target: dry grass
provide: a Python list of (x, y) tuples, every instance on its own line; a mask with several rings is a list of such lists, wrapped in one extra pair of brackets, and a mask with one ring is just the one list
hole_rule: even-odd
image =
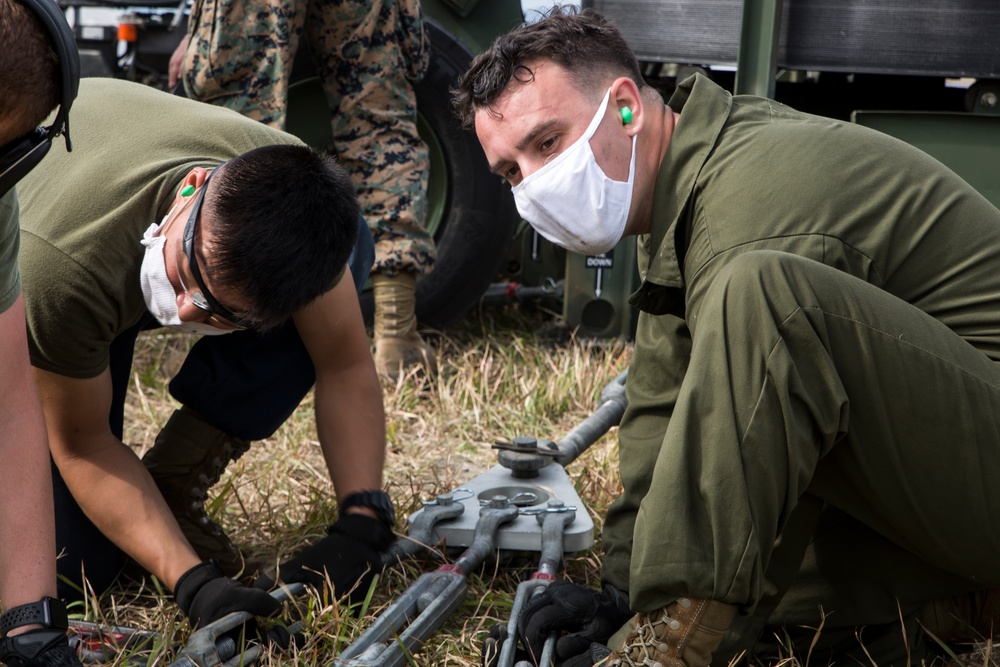
[[(549, 316), (509, 308), (470, 315), (460, 326), (435, 339), (441, 371), (430, 383), (411, 377), (383, 384), (388, 446), (386, 484), (398, 511), (397, 532), (405, 533), (406, 519), (424, 501), (462, 485), (497, 462), (493, 442), (525, 434), (557, 440), (593, 411), (599, 391), (628, 366), (631, 348), (618, 342), (595, 344), (573, 339), (551, 323)], [(210, 512), (252, 557), (281, 560), (321, 535), (336, 515), (331, 486), (318, 445), (310, 395), (282, 428), (233, 464), (213, 491)], [(410, 664), (449, 667), (478, 667), (480, 646), (492, 623), (507, 620), (517, 584), (535, 570), (530, 557), (504, 553), (502, 563), (490, 562), (471, 574), (464, 603), (414, 658)], [(317, 591), (289, 609), (289, 615), (303, 620), (307, 641), (298, 650), (264, 656), (258, 665), (325, 666), (371, 624), (372, 620), (423, 573), (437, 566), (428, 560), (414, 559), (386, 571), (366, 610), (352, 610), (330, 598), (329, 590)], [(125, 438), (141, 455), (176, 406), (165, 385), (184, 358), (191, 337), (153, 333), (140, 339), (126, 413)], [(114, 589), (73, 610), (91, 621), (157, 630), (164, 638), (152, 652), (132, 657), (143, 664), (169, 664), (190, 630), (170, 598), (153, 580), (144, 586)], [(599, 538), (604, 509), (617, 494), (617, 451), (613, 431), (584, 453), (568, 470), (591, 514)], [(565, 565), (568, 576), (578, 583), (598, 585), (600, 544), (590, 551), (570, 556)], [(985, 667), (997, 667), (1000, 651), (987, 643), (948, 662)], [(799, 666), (810, 661), (793, 655), (776, 664)], [(125, 653), (114, 664), (127, 662)]]
[[(617, 342), (594, 344), (559, 335), (552, 341), (537, 332), (552, 328), (547, 317), (510, 308), (472, 315), (461, 325), (434, 340), (442, 367), (431, 383), (411, 377), (383, 384), (388, 448), (386, 483), (397, 507), (397, 531), (405, 531), (405, 517), (438, 494), (453, 490), (496, 463), (495, 440), (528, 435), (558, 440), (594, 409), (599, 391), (627, 367), (631, 348)], [(281, 429), (230, 467), (212, 494), (210, 513), (251, 556), (281, 560), (322, 534), (337, 512), (317, 439), (311, 394)], [(479, 645), (493, 622), (507, 619), (517, 583), (535, 570), (530, 558), (507, 558), (502, 566), (492, 561), (470, 576), (465, 602), (415, 657), (413, 664), (467, 667), (479, 664)], [(370, 624), (380, 611), (434, 564), (416, 559), (386, 571), (363, 617), (329, 598), (329, 591), (318, 592), (290, 615), (304, 617), (307, 642), (292, 655), (265, 657), (261, 664), (325, 665)], [(126, 413), (125, 440), (141, 455), (176, 406), (165, 385), (182, 360), (191, 341), (185, 336), (152, 333), (139, 339)], [(151, 660), (168, 663), (174, 655), (170, 645), (185, 639), (189, 628), (166, 594), (151, 581), (146, 587), (113, 590), (75, 611), (85, 613), (88, 620), (159, 630), (167, 639)], [(615, 437), (607, 435), (568, 468), (599, 529), (605, 507), (617, 493)], [(566, 567), (575, 581), (598, 583), (599, 563), (591, 552), (570, 557)]]

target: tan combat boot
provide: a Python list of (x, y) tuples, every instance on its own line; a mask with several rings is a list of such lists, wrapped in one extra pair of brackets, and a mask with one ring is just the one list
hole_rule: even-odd
[(174, 412), (157, 436), (153, 446), (142, 459), (188, 540), (202, 559), (216, 559), (227, 576), (236, 577), (242, 573), (245, 565), (243, 556), (218, 524), (207, 515), (204, 505), (209, 489), (217, 483), (229, 462), (237, 459), (249, 449), (249, 441), (229, 435), (205, 422), (193, 411), (183, 408)]
[(404, 273), (392, 277), (374, 273), (371, 278), (374, 290), (375, 310), (374, 320), (375, 362), (377, 371), (395, 380), (403, 373), (420, 365), (427, 374), (436, 371), (436, 356), (432, 348), (423, 341), (417, 331), (417, 322), (415, 314), (416, 290), (416, 276)]
[(680, 598), (672, 604), (654, 612), (637, 614), (628, 624), (629, 630), (620, 646), (601, 664), (607, 667), (707, 667), (737, 612), (737, 607), (710, 600)]

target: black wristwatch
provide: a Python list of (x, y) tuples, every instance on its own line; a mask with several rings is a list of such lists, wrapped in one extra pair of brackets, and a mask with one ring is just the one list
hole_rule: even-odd
[(49, 597), (44, 597), (39, 601), (11, 608), (0, 615), (0, 634), (5, 635), (11, 630), (25, 625), (38, 624), (48, 628), (65, 631), (68, 627), (68, 620), (66, 606), (61, 600)]
[(340, 512), (342, 513), (348, 508), (354, 506), (372, 508), (382, 523), (391, 529), (395, 524), (395, 516), (394, 507), (388, 494), (380, 490), (367, 490), (351, 494), (340, 503)]

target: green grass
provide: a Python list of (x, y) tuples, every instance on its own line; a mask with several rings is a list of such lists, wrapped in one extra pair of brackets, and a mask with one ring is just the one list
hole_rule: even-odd
[[(433, 338), (441, 365), (437, 377), (427, 381), (412, 375), (383, 385), (388, 447), (385, 480), (398, 512), (397, 533), (405, 535), (406, 517), (427, 500), (462, 485), (497, 462), (493, 442), (525, 435), (558, 440), (594, 410), (600, 390), (627, 368), (632, 348), (617, 341), (596, 343), (574, 339), (544, 314), (511, 307), (471, 314), (457, 327)], [(230, 466), (212, 494), (211, 514), (250, 556), (276, 561), (284, 559), (323, 534), (336, 515), (331, 485), (316, 438), (311, 394), (281, 429)], [(535, 571), (531, 557), (505, 553), (500, 562), (490, 561), (468, 577), (469, 590), (463, 603), (411, 661), (413, 665), (478, 667), (481, 644), (492, 624), (507, 621), (517, 584)], [(433, 570), (438, 563), (416, 558), (386, 570), (364, 609), (349, 609), (331, 597), (328, 587), (289, 605), (289, 618), (302, 618), (307, 641), (298, 650), (264, 656), (258, 664), (325, 667), (370, 624), (377, 615), (423, 573)], [(79, 617), (106, 624), (148, 628), (162, 634), (154, 650), (137, 655), (121, 654), (114, 663), (169, 664), (190, 632), (187, 622), (156, 581), (111, 590), (71, 609)], [(156, 333), (139, 338), (126, 412), (125, 439), (141, 456), (176, 406), (165, 386), (184, 358), (192, 337)], [(599, 586), (601, 521), (607, 506), (618, 492), (615, 428), (567, 468), (595, 523), (597, 544), (589, 551), (568, 556), (564, 571), (574, 582)], [(951, 661), (972, 665), (998, 665), (989, 643)], [(787, 655), (779, 664), (810, 665), (809, 656)]]

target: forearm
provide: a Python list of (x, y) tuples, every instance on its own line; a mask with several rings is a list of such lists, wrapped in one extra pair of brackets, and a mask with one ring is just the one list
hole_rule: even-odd
[[(380, 489), (385, 458), (385, 420), (381, 390), (351, 275), (348, 271), (342, 280), (331, 290), (295, 316), (295, 324), (316, 368), (315, 411), (317, 432), (325, 459), (339, 502), (358, 491)], [(351, 508), (355, 511), (375, 514), (366, 508)]]
[(149, 474), (137, 456), (112, 433), (108, 424), (108, 415), (111, 409), (111, 378), (108, 369), (95, 378), (75, 379), (36, 369), (36, 377), (53, 459), (73, 497), (87, 516), (103, 534), (172, 589), (181, 574), (200, 561), (185, 538)]
[(0, 420), (0, 455), (5, 473), (0, 489), (0, 599), (4, 609), (36, 601), (45, 596), (56, 597), (56, 554), (51, 470), (43, 418), (30, 371), (25, 382), (18, 383), (15, 390), (1, 392), (4, 398)]
[(382, 476), (385, 459), (385, 419), (380, 385), (372, 363), (356, 365), (331, 377), (319, 375), (315, 390), (317, 430), (324, 456), (339, 501), (357, 491), (382, 488)]
[(0, 460), (5, 474), (0, 482), (0, 603), (5, 608), (36, 601), (43, 597), (56, 595), (56, 553), (51, 469), (44, 419), (29, 360), (22, 296), (15, 303), (0, 315), (0, 412)]
[(100, 444), (92, 443), (77, 454), (57, 457), (57, 463), (61, 474), (77, 503), (99, 530), (120, 548), (172, 589), (180, 575), (200, 561), (186, 540), (152, 479), (137, 456), (126, 446), (109, 433)]

